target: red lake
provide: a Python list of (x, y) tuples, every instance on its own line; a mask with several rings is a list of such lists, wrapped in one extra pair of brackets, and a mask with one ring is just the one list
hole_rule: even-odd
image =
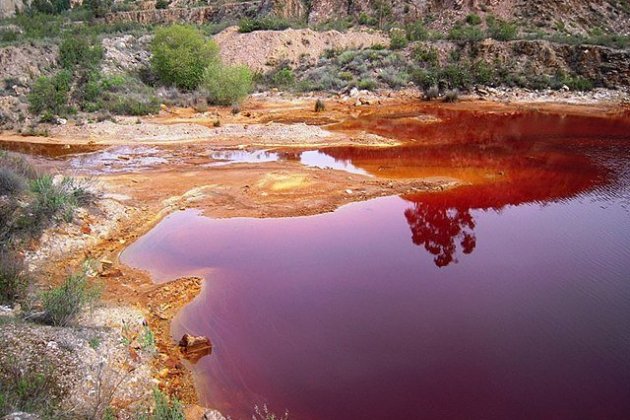
[[(626, 418), (630, 412), (630, 125), (626, 120), (529, 114), (501, 119), (493, 114), (475, 117), (484, 130), (474, 131), (450, 114), (441, 116), (453, 129), (444, 143), (438, 127), (408, 122), (409, 115), (383, 120), (374, 131), (418, 140), (408, 146), (375, 150), (351, 148), (321, 149), (320, 153), (377, 177), (449, 177), (466, 184), (448, 191), (379, 199), (347, 205), (332, 213), (306, 217), (267, 219), (212, 219), (192, 210), (173, 213), (121, 254), (123, 263), (149, 271), (157, 283), (192, 274), (206, 277), (202, 293), (181, 311), (171, 325), (174, 340), (186, 333), (211, 337), (214, 352), (191, 366), (201, 402), (236, 419), (251, 418), (254, 404), (266, 403), (276, 414), (288, 410), (292, 419), (385, 419)], [(340, 128), (355, 129), (359, 121)]]

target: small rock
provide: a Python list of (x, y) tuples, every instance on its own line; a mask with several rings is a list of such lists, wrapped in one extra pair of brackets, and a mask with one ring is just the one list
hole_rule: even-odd
[(185, 357), (193, 363), (195, 363), (204, 356), (211, 354), (212, 350), (212, 345), (208, 337), (200, 336), (193, 336), (186, 333), (179, 342), (179, 346), (180, 350)]

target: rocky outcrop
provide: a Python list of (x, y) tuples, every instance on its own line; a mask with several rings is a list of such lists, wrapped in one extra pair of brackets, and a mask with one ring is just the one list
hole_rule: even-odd
[(574, 45), (558, 44), (547, 41), (535, 40), (531, 41), (525, 40), (502, 42), (486, 40), (473, 47), (472, 55), (490, 63), (498, 61), (512, 69), (517, 74), (524, 71), (533, 74), (543, 74), (552, 75), (559, 71), (569, 74), (575, 74), (590, 80), (597, 86), (609, 88), (630, 87), (630, 51), (592, 45)]
[(123, 22), (134, 22), (144, 24), (165, 24), (181, 22), (200, 24), (211, 22), (230, 21), (237, 21), (242, 18), (258, 16), (261, 3), (259, 1), (232, 3), (219, 6), (212, 6), (188, 8), (173, 8), (163, 9), (141, 10), (111, 13), (105, 16), (106, 23)]
[(14, 16), (16, 12), (21, 12), (24, 10), (26, 1), (21, 0), (0, 0), (0, 18), (4, 18)]
[(0, 48), (0, 64), (1, 74), (3, 79), (15, 79), (24, 84), (28, 84), (54, 66), (57, 60), (58, 54), (58, 47), (55, 45), (37, 45), (25, 44), (17, 46), (9, 46)]
[(454, 22), (463, 19), (468, 13), (491, 14), (504, 19), (517, 20), (529, 26), (552, 28), (561, 26), (572, 32), (586, 33), (595, 28), (607, 29), (619, 33), (630, 34), (630, 9), (626, 3), (612, 0), (594, 2), (585, 0), (433, 0), (398, 0), (386, 1), (364, 0), (312, 0), (308, 19), (309, 23), (315, 24), (350, 16), (355, 18), (363, 13), (378, 20), (384, 18), (398, 22), (413, 21), (430, 16), (434, 28), (440, 29), (451, 26)]

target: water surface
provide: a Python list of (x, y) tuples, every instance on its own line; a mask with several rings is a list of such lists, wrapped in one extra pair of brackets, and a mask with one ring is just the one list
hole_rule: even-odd
[(211, 219), (193, 210), (172, 214), (125, 251), (121, 258), (125, 263), (149, 270), (157, 282), (193, 273), (207, 277), (202, 294), (182, 311), (171, 325), (175, 339), (185, 332), (210, 336), (215, 350), (192, 367), (202, 402), (236, 418), (250, 418), (253, 404), (266, 402), (277, 413), (288, 409), (295, 419), (518, 418), (626, 418), (630, 410), (630, 140), (622, 122), (568, 120), (564, 117), (535, 116), (528, 122), (541, 124), (539, 136), (523, 119), (504, 124), (489, 117), (497, 125), (446, 143), (428, 134), (421, 145), (379, 150), (345, 148), (325, 149), (326, 155), (377, 176), (399, 178), (443, 176), (461, 179), (467, 184), (451, 191), (380, 199), (348, 205), (332, 213), (309, 217), (270, 219)]

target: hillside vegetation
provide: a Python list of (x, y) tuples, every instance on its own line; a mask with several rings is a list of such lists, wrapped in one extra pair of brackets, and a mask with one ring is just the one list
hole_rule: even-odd
[(596, 6), (587, 2), (401, 1), (388, 2), (374, 1), (315, 0), (308, 2), (277, 0), (224, 5), (212, 1), (206, 6), (184, 1), (159, 1), (154, 9), (141, 9), (139, 2), (86, 1), (71, 9), (71, 3), (61, 0), (38, 0), (0, 23), (0, 62), (5, 70), (0, 85), (0, 126), (29, 134), (47, 134), (38, 123), (64, 123), (69, 119), (82, 123), (112, 119), (117, 115), (139, 116), (159, 112), (161, 104), (191, 106), (201, 111), (210, 104), (238, 106), (252, 90), (276, 89), (297, 92), (347, 92), (354, 88), (365, 90), (416, 88), (442, 93), (453, 89), (466, 93), (482, 86), (566, 90), (588, 90), (598, 87), (625, 89), (630, 85), (629, 14), (628, 2), (608, 1)]

